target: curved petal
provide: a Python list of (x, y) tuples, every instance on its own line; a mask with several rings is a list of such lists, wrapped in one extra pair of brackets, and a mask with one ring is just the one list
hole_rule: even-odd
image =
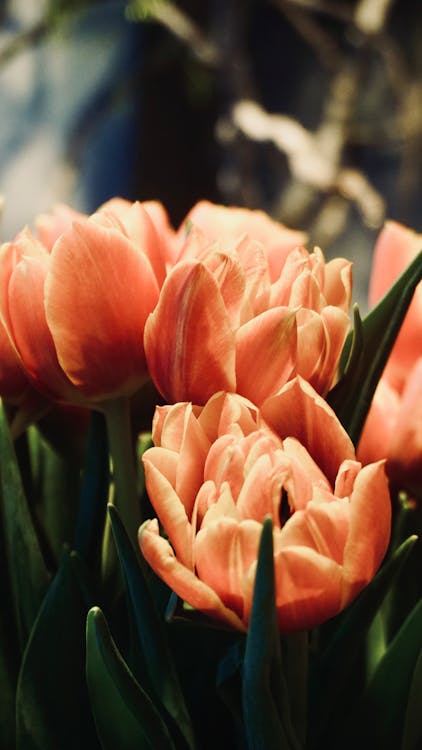
[(78, 404), (84, 403), (83, 398), (64, 374), (59, 364), (53, 340), (45, 318), (44, 299), (44, 290), (47, 267), (46, 261), (33, 257), (26, 257), (18, 263), (11, 278), (8, 293), (10, 319), (13, 323), (11, 335), (25, 369), (37, 389), (54, 400), (63, 400)]
[(327, 305), (334, 306), (348, 313), (350, 307), (352, 291), (352, 263), (346, 259), (340, 258), (334, 258), (325, 265), (325, 276), (323, 290)]
[(372, 578), (380, 565), (386, 552), (390, 537), (391, 523), (391, 504), (389, 490), (384, 468), (384, 460), (364, 467), (357, 475), (350, 501), (350, 529), (344, 552), (342, 606), (347, 605)]
[(168, 479), (148, 458), (148, 450), (143, 457), (143, 462), (145, 470), (145, 478), (148, 495), (164, 529), (169, 538), (179, 560), (190, 569), (193, 570), (192, 549), (192, 529), (185, 508)]
[(320, 554), (313, 549), (304, 546), (282, 548), (275, 556), (276, 596), (276, 605), (280, 630), (286, 632), (309, 629), (318, 625), (337, 614), (341, 607), (341, 566), (334, 561)]
[(409, 376), (404, 389), (398, 412), (396, 424), (392, 431), (388, 455), (387, 472), (389, 477), (401, 484), (404, 488), (419, 494), (422, 489), (422, 357), (419, 357)]
[(403, 225), (393, 221), (387, 221), (377, 239), (374, 250), (372, 270), (369, 291), (369, 302), (372, 308), (388, 290), (402, 272), (408, 266), (422, 246), (422, 236)]
[(158, 300), (158, 287), (148, 259), (135, 248), (123, 234), (114, 229), (107, 229), (88, 219), (83, 223), (74, 223), (72, 231), (62, 235), (53, 248), (45, 289), (46, 318), (55, 343), (60, 364), (72, 382), (86, 395), (97, 400), (112, 396), (130, 394), (136, 391), (146, 378), (146, 367), (142, 336), (145, 320)]
[(373, 398), (371, 406), (367, 417), (364, 426), (357, 449), (357, 457), (362, 463), (367, 464), (385, 458), (389, 455), (389, 448), (398, 416), (400, 407), (400, 398), (396, 390), (389, 385), (384, 377), (379, 382)]
[(159, 536), (157, 521), (146, 521), (140, 529), (138, 538), (141, 551), (143, 555), (156, 574), (161, 577), (174, 592), (192, 606), (207, 615), (241, 631), (245, 632), (246, 628), (242, 621), (233, 611), (226, 607), (212, 588), (202, 581), (190, 570), (177, 560), (170, 546), (166, 540)]
[(292, 374), (295, 362), (297, 340), (296, 323), (296, 312), (286, 307), (278, 307), (269, 310), (257, 316), (241, 327), (236, 333), (236, 371), (237, 391), (259, 406), (263, 401), (281, 388)]
[(243, 619), (243, 579), (249, 568), (256, 560), (261, 531), (261, 524), (251, 520), (244, 521), (240, 523), (233, 519), (222, 517), (198, 531), (195, 542), (195, 562), (199, 577), (216, 592), (225, 605)]
[(205, 403), (210, 396), (220, 390), (235, 391), (235, 356), (234, 335), (229, 324), (227, 313), (216, 282), (212, 275), (203, 264), (193, 261), (187, 261), (176, 265), (164, 283), (156, 310), (147, 321), (144, 340), (147, 359), (150, 373), (158, 389), (166, 400), (174, 402), (188, 400), (199, 405)]
[(304, 510), (296, 512), (290, 517), (283, 527), (282, 531), (281, 540), (283, 547), (298, 547), (305, 546), (313, 549), (321, 555), (333, 560), (342, 566), (345, 546), (349, 530), (349, 504), (347, 500), (333, 499), (333, 502), (309, 502)]
[(12, 345), (10, 340), (2, 323), (0, 323), (0, 397), (11, 400), (15, 400), (22, 396), (29, 386), (29, 382), (23, 368), (22, 363), (15, 349)]
[(327, 478), (333, 488), (340, 464), (347, 458), (354, 460), (355, 454), (352, 442), (333, 411), (308, 383), (301, 378), (297, 377), (285, 385), (280, 393), (265, 401), (261, 408), (262, 416), (281, 438), (294, 437), (305, 447)]
[(118, 218), (129, 238), (134, 244), (137, 249), (147, 257), (157, 281), (160, 288), (166, 275), (165, 260), (165, 249), (157, 232), (153, 220), (148, 211), (145, 204), (137, 201), (133, 203), (120, 199), (113, 199), (102, 206), (101, 211), (105, 213), (111, 212)]
[(73, 221), (83, 218), (87, 218), (84, 214), (64, 204), (60, 203), (54, 206), (52, 212), (48, 214), (40, 214), (36, 217), (35, 224), (38, 236), (41, 242), (48, 251), (51, 251), (54, 244), (61, 234), (67, 231), (71, 228)]

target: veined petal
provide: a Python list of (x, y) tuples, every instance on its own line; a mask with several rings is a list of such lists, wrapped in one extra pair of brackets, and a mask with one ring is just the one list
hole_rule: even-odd
[(106, 213), (110, 212), (118, 218), (122, 225), (128, 237), (134, 244), (136, 248), (148, 258), (149, 262), (160, 288), (166, 275), (165, 262), (165, 249), (162, 247), (161, 240), (155, 228), (153, 221), (144, 204), (137, 201), (133, 203), (120, 199), (113, 199), (102, 206), (101, 211)]
[(349, 458), (353, 460), (355, 456), (354, 448), (352, 442), (333, 411), (308, 383), (301, 378), (297, 377), (285, 385), (279, 393), (265, 401), (261, 408), (262, 417), (275, 431), (281, 438), (294, 437), (305, 447), (333, 487), (339, 467), (344, 459)]
[(352, 290), (352, 263), (342, 258), (334, 258), (325, 265), (325, 276), (323, 290), (327, 305), (334, 306), (348, 313), (350, 307)]
[(252, 319), (238, 330), (236, 336), (236, 376), (238, 392), (259, 406), (263, 401), (282, 387), (291, 375), (294, 368), (297, 338), (296, 327), (296, 311), (283, 307), (277, 307), (269, 310)]
[(21, 260), (13, 271), (8, 288), (8, 308), (12, 327), (10, 333), (25, 369), (34, 384), (42, 393), (55, 400), (66, 400), (72, 403), (84, 403), (83, 399), (63, 372), (59, 364), (54, 343), (45, 318), (44, 299), (44, 290), (47, 267), (46, 260), (33, 257), (26, 257)]
[(120, 232), (97, 225), (94, 221), (87, 220), (83, 223), (74, 223), (72, 231), (62, 235), (53, 248), (45, 289), (46, 318), (55, 343), (60, 364), (72, 382), (86, 395), (98, 400), (114, 395), (130, 394), (136, 391), (146, 378), (146, 367), (142, 336), (145, 320), (158, 300), (158, 286), (148, 259)]
[(159, 517), (165, 531), (168, 536), (178, 558), (184, 565), (193, 570), (193, 561), (191, 556), (192, 546), (192, 529), (185, 509), (181, 501), (167, 477), (148, 460), (148, 451), (146, 451), (143, 458), (147, 491), (152, 504)]
[(372, 578), (380, 565), (386, 552), (390, 536), (391, 522), (391, 504), (387, 480), (384, 469), (384, 461), (380, 461), (363, 468), (356, 477), (352, 494), (350, 500), (350, 529), (344, 552), (342, 606), (350, 602)]
[(362, 463), (367, 464), (385, 458), (389, 455), (390, 443), (399, 413), (401, 400), (396, 390), (390, 386), (384, 377), (378, 383), (360, 439), (357, 451), (358, 458)]
[[(276, 605), (280, 630), (285, 632), (309, 629), (325, 621), (339, 612), (341, 605), (341, 566), (333, 560), (306, 546), (294, 546), (283, 548), (275, 553)], [(283, 528), (280, 533), (280, 539), (284, 533)]]
[(282, 534), (280, 538), (283, 548), (307, 546), (313, 549), (320, 554), (333, 560), (340, 565), (343, 563), (343, 556), (349, 530), (349, 502), (345, 500), (333, 499), (333, 502), (318, 502), (310, 501), (304, 510), (296, 512), (289, 518), (283, 527)]
[(189, 400), (197, 404), (205, 403), (212, 394), (220, 390), (235, 391), (235, 347), (234, 334), (230, 326), (227, 313), (216, 282), (212, 275), (201, 262), (187, 261), (176, 265), (164, 283), (156, 310), (149, 318), (145, 330), (144, 342), (150, 373), (158, 389), (169, 402)]
[(198, 576), (216, 592), (226, 607), (236, 612), (239, 617), (243, 620), (243, 579), (247, 571), (256, 559), (261, 531), (261, 524), (251, 520), (238, 523), (235, 519), (222, 517), (217, 521), (209, 524), (198, 532), (195, 542), (195, 560)]
[(401, 486), (410, 491), (414, 490), (419, 492), (422, 485), (422, 356), (416, 362), (408, 377), (402, 396), (395, 426), (391, 433), (391, 437), (388, 455), (387, 470), (388, 476), (397, 481)]
[(224, 605), (220, 598), (212, 588), (202, 581), (190, 570), (177, 560), (168, 542), (159, 536), (157, 520), (145, 522), (139, 531), (139, 544), (143, 555), (156, 574), (163, 579), (172, 590), (185, 601), (195, 608), (207, 615), (241, 631), (245, 631), (246, 627), (236, 613)]
[(2, 398), (13, 400), (19, 398), (29, 387), (29, 382), (24, 370), (19, 356), (11, 342), (2, 323), (0, 321), (0, 394)]

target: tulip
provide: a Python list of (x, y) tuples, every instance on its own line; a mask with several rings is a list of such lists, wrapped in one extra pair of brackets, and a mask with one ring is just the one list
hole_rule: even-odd
[(375, 392), (374, 397), (361, 437), (358, 448), (358, 457), (364, 464), (386, 457), (386, 472), (394, 488), (407, 491), (409, 495), (422, 500), (422, 357), (419, 357), (409, 374), (401, 394), (390, 384), (387, 378), (382, 378)]
[[(297, 247), (304, 245), (307, 239), (306, 233), (288, 228), (282, 224), (273, 220), (264, 211), (233, 207), (228, 207), (201, 200), (190, 210), (178, 231), (179, 242), (182, 247), (190, 226), (194, 226), (200, 230), (210, 243), (217, 241), (230, 245), (234, 243), (246, 233), (256, 241), (265, 246), (273, 281), (278, 277), (282, 266), (289, 252)], [(182, 248), (180, 257), (184, 257)]]
[[(375, 246), (369, 291), (369, 297), (370, 307), (374, 306), (388, 290), (422, 248), (422, 236), (398, 223), (389, 220), (380, 233)], [(422, 283), (419, 283), (414, 295), (388, 361), (384, 374), (395, 390), (401, 393), (405, 385), (409, 373), (416, 361), (422, 354)]]
[[(139, 529), (139, 544), (144, 557), (157, 574), (188, 604), (209, 616), (241, 631), (247, 630), (251, 610), (258, 549), (263, 520), (269, 513), (273, 520), (274, 556), (277, 616), (280, 630), (285, 632), (310, 628), (335, 615), (350, 603), (374, 575), (384, 556), (389, 539), (391, 515), (388, 487), (382, 461), (363, 468), (356, 460), (352, 444), (332, 411), (312, 387), (299, 377), (285, 386), (266, 408), (270, 418), (283, 407), (283, 419), (277, 422), (284, 434), (278, 434), (266, 423), (257, 407), (237, 394), (216, 393), (202, 408), (187, 402), (157, 408), (153, 424), (154, 446), (146, 451), (143, 458), (148, 494), (159, 519), (147, 520)], [(159, 536), (159, 522), (167, 537)]]
[[(386, 457), (386, 470), (393, 487), (406, 490), (413, 497), (422, 498), (422, 286), (422, 282), (417, 288), (397, 338), (380, 382), (376, 390), (358, 447), (358, 456), (364, 463)], [(374, 305), (389, 288), (422, 248), (422, 236), (395, 222), (387, 222), (376, 241), (369, 293), (370, 304)]]
[[(189, 400), (202, 405), (218, 390), (237, 392), (259, 405), (297, 374), (303, 375), (320, 393), (326, 393), (334, 381), (339, 358), (349, 326), (348, 310), (351, 292), (351, 266), (346, 260), (338, 259), (326, 264), (319, 248), (311, 254), (304, 248), (288, 249), (274, 243), (268, 248), (246, 235), (230, 244), (210, 242), (200, 229), (193, 228), (175, 265), (168, 275), (162, 288), (158, 305), (147, 321), (144, 340), (149, 370), (157, 388), (168, 402)], [(230, 216), (231, 209), (220, 209)]]
[(148, 379), (142, 338), (145, 321), (157, 302), (160, 284), (165, 273), (160, 244), (148, 213), (138, 204), (133, 204), (120, 219), (116, 212), (105, 209), (89, 218), (81, 217), (54, 241), (50, 251), (27, 230), (13, 242), (3, 245), (0, 254), (1, 316), (11, 342), (33, 384), (44, 394), (55, 400), (79, 404), (96, 403), (115, 397), (134, 393)]

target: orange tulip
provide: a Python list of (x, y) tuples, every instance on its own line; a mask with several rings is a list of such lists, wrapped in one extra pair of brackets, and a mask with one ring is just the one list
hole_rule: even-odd
[(382, 378), (377, 388), (358, 446), (358, 458), (364, 463), (386, 458), (386, 472), (394, 487), (400, 490), (405, 490), (413, 497), (422, 499), (422, 357), (419, 357), (409, 374), (401, 394), (391, 385), (386, 377)]
[[(238, 232), (238, 217), (246, 217), (244, 229), (249, 229), (248, 216), (255, 218), (255, 212), (219, 208), (222, 217), (227, 216), (228, 229), (221, 242), (210, 244), (209, 238), (199, 229), (192, 229), (177, 262), (164, 283), (156, 310), (149, 318), (145, 331), (145, 348), (151, 377), (166, 400), (173, 402), (187, 399), (202, 404), (217, 390), (235, 391), (258, 404), (279, 390), (288, 379), (299, 373), (324, 394), (333, 383), (340, 354), (349, 325), (348, 309), (351, 291), (350, 263), (340, 258), (325, 264), (321, 251), (317, 249), (311, 254), (301, 247), (292, 250), (292, 240), (283, 246), (275, 229), (273, 240), (268, 239), (268, 248), (246, 234), (234, 241), (226, 240), (233, 228), (229, 220), (233, 211), (236, 218), (234, 231)], [(283, 227), (280, 234), (290, 233)], [(270, 226), (276, 223), (266, 217)]]
[(54, 400), (85, 404), (135, 392), (148, 379), (143, 344), (143, 329), (147, 317), (157, 302), (160, 284), (165, 274), (160, 243), (149, 215), (138, 203), (125, 208), (124, 216), (106, 208), (89, 218), (81, 217), (54, 241), (50, 252), (26, 230), (14, 242), (3, 245), (0, 255), (0, 304), (1, 316), (9, 337), (27, 374), (38, 389)]
[[(386, 471), (394, 487), (408, 491), (414, 497), (422, 498), (422, 282), (417, 288), (375, 394), (358, 447), (358, 456), (364, 463), (386, 457)], [(369, 295), (370, 304), (374, 305), (389, 288), (422, 248), (422, 236), (395, 222), (387, 222), (379, 236), (375, 248)]]
[[(239, 630), (246, 630), (251, 612), (258, 546), (264, 518), (269, 514), (273, 517), (274, 557), (276, 584), (276, 604), (280, 630), (289, 631), (310, 628), (335, 615), (347, 605), (372, 578), (383, 558), (389, 541), (391, 511), (387, 484), (381, 461), (363, 468), (356, 460), (351, 442), (332, 411), (311, 387), (299, 378), (286, 385), (273, 403), (269, 402), (266, 409), (283, 431), (279, 436), (268, 426), (255, 406), (236, 394), (217, 393), (202, 408), (183, 403), (157, 408), (153, 426), (154, 447), (146, 451), (143, 457), (148, 493), (159, 518), (144, 522), (139, 531), (139, 542), (142, 553), (155, 572), (183, 599), (196, 609)], [(159, 535), (159, 521), (169, 539)], [(280, 407), (283, 411), (283, 420), (277, 420)]]
[[(217, 241), (229, 245), (235, 243), (246, 233), (256, 241), (265, 246), (273, 281), (277, 278), (289, 252), (297, 247), (304, 245), (307, 239), (306, 233), (291, 229), (272, 219), (263, 211), (214, 204), (205, 200), (201, 200), (189, 212), (178, 230), (179, 243), (182, 247), (191, 226), (197, 227), (210, 243)], [(180, 253), (183, 257), (183, 248)]]
[[(380, 234), (375, 245), (369, 292), (369, 301), (372, 308), (388, 290), (422, 248), (422, 236), (396, 222), (388, 221)], [(395, 390), (401, 393), (404, 387), (410, 371), (418, 358), (422, 356), (422, 282), (417, 288), (388, 361), (384, 375)]]

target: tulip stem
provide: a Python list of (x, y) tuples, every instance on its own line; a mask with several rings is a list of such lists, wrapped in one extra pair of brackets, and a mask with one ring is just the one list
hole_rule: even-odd
[(141, 522), (140, 504), (137, 492), (137, 478), (130, 420), (130, 406), (128, 397), (121, 397), (109, 401), (104, 407), (108, 436), (110, 453), (112, 461), (115, 492), (115, 504), (131, 539), (136, 538), (137, 530)]

